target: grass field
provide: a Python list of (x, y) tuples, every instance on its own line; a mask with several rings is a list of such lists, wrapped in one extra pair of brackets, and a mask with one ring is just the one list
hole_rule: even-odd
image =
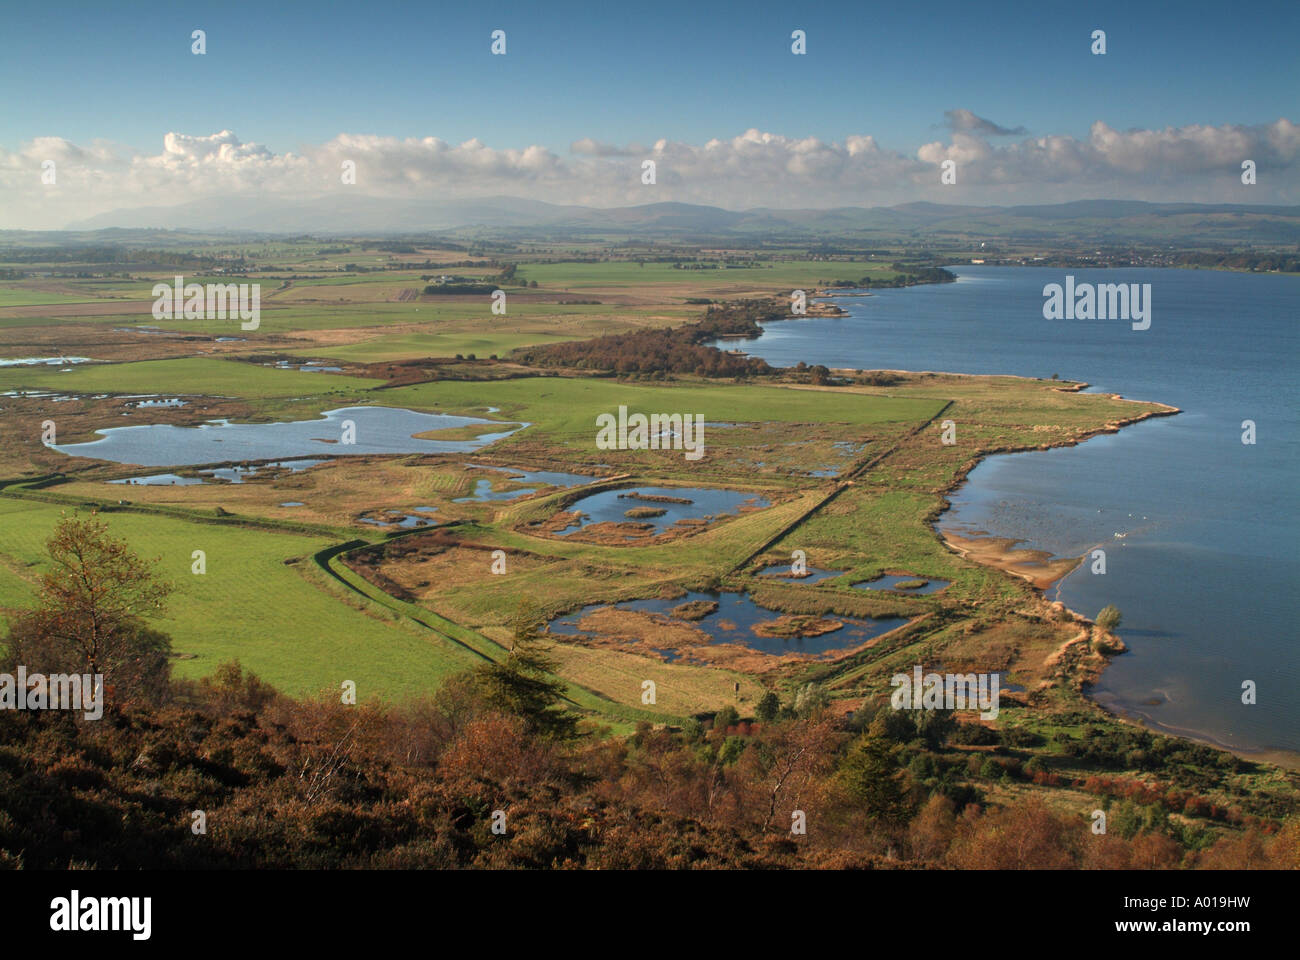
[(774, 386), (734, 385), (646, 385), (594, 379), (530, 378), (490, 383), (429, 383), (383, 391), (386, 403), (449, 411), (480, 409), (486, 404), (501, 407), (499, 418), (525, 420), (555, 434), (595, 434), (595, 418), (601, 413), (616, 413), (621, 404), (631, 412), (701, 414), (706, 422), (757, 422), (876, 424), (880, 423), (924, 420), (934, 415), (947, 401), (917, 397), (898, 398), (882, 395), (817, 393)]
[[(446, 640), (364, 611), (346, 602), (345, 591), (331, 591), (313, 571), (312, 554), (331, 545), (331, 541), (224, 524), (199, 523), (125, 512), (106, 515), (111, 535), (124, 539), (142, 556), (159, 559), (158, 573), (176, 587), (165, 616), (156, 625), (173, 636), (177, 676), (207, 676), (218, 664), (235, 659), (279, 688), (302, 695), (338, 689), (344, 680), (355, 680), (360, 696), (406, 697), (432, 691), (443, 677), (472, 665), (477, 658)], [(30, 601), (33, 578), (42, 567), (44, 543), (61, 517), (60, 507), (4, 497), (0, 503), (0, 606), (17, 607)], [(206, 575), (191, 573), (195, 550), (206, 552)]]
[[(34, 604), (48, 539), (64, 513), (100, 506), (110, 529), (176, 587), (157, 626), (172, 638), (174, 676), (197, 679), (232, 659), (289, 695), (336, 694), (352, 680), (361, 700), (406, 701), (436, 691), (449, 676), (506, 655), (516, 614), (530, 609), (542, 622), (592, 606), (581, 635), (546, 640), (567, 700), (597, 736), (632, 734), (643, 723), (683, 726), (732, 705), (747, 719), (767, 691), (788, 705), (813, 686), (840, 716), (886, 700), (890, 676), (919, 664), (1005, 676), (998, 727), (1042, 738), (1038, 749), (999, 748), (1002, 762), (1047, 757), (1064, 782), (1050, 789), (1027, 777), (977, 778), (982, 801), (1032, 793), (1072, 816), (1100, 801), (1077, 786), (1098, 771), (1067, 756), (1066, 744), (1132, 732), (1084, 695), (1106, 664), (1104, 634), (1052, 605), (1016, 565), (946, 542), (935, 527), (948, 491), (988, 452), (1068, 444), (1167, 408), (1079, 392), (1059, 381), (907, 373), (890, 386), (813, 386), (799, 370), (751, 382), (551, 375), (508, 356), (520, 347), (696, 321), (709, 301), (812, 290), (832, 280), (893, 277), (889, 261), (921, 257), (901, 245), (849, 260), (796, 244), (727, 270), (754, 250), (682, 250), (640, 242), (590, 237), (493, 244), (462, 236), (461, 249), (325, 240), (222, 241), (197, 248), (205, 263), (187, 281), (232, 282), (214, 271), (241, 253), (257, 265), (243, 281), (262, 284), (261, 327), (246, 332), (233, 320), (153, 320), (151, 286), (181, 272), (150, 266), (20, 262), (7, 268), (43, 274), (0, 284), (0, 357), (79, 355), (105, 362), (70, 368), (0, 368), (0, 643), (9, 617)], [(126, 487), (106, 481), (165, 471), (66, 456), (40, 440), (47, 420), (56, 421), (60, 445), (94, 438), (95, 431), (129, 424), (304, 419), (357, 403), (490, 418), (531, 425), (472, 454), (341, 456), (301, 472), (264, 466), (241, 482)], [(768, 626), (811, 622), (834, 641), (838, 618), (898, 618), (886, 631), (821, 657), (807, 634), (773, 633), (782, 644), (762, 654), (732, 622), (704, 635), (692, 619), (701, 608), (651, 616), (610, 608), (620, 601), (657, 597), (671, 610), (687, 591), (750, 593)], [(573, 529), (585, 495), (664, 487), (689, 502), (695, 488), (728, 490), (767, 501), (650, 537), (618, 500), (608, 521)], [(623, 406), (632, 413), (700, 415), (706, 423), (704, 458), (689, 462), (679, 450), (598, 449), (595, 418)], [(489, 296), (424, 296), (422, 274), (492, 277), (513, 263), (506, 315), (493, 315)], [(1271, 768), (1230, 778), (1208, 760), (1201, 775), (1227, 808), (1250, 789), (1292, 800), (1295, 789)], [(855, 589), (852, 584), (888, 573), (950, 582), (930, 596)], [(839, 574), (816, 584), (757, 575), (769, 564), (789, 565), (797, 556)], [(583, 474), (589, 486), (528, 485), (495, 468)], [(334, 360), (345, 372), (306, 374), (269, 365), (278, 360)], [(136, 407), (137, 393), (187, 397), (180, 409)], [(1130, 761), (1126, 777), (1151, 782), (1169, 771)], [(677, 269), (663, 259), (681, 253), (719, 268)], [(437, 526), (405, 530), (392, 523), (417, 513)], [(985, 748), (960, 744), (956, 758), (983, 761)], [(675, 501), (627, 498), (643, 512)], [(955, 423), (956, 444), (941, 442), (941, 421)], [(945, 783), (963, 785), (972, 777), (944, 769)], [(206, 573), (192, 572), (194, 550), (205, 552)], [(55, 397), (2, 395), (12, 391), (51, 391)], [(175, 336), (140, 333), (139, 326), (158, 326)], [(197, 480), (192, 464), (167, 469)]]
[[(757, 590), (784, 609), (813, 605), (917, 618), (909, 632), (836, 665), (794, 661), (761, 675), (704, 663), (668, 662), (609, 645), (560, 642), (554, 650), (574, 702), (620, 725), (754, 703), (766, 685), (789, 689), (824, 676), (840, 696), (857, 696), (880, 678), (870, 664), (933, 653), (956, 640), (947, 622), (975, 608), (1008, 616), (1033, 597), (1025, 583), (956, 556), (928, 526), (946, 490), (983, 449), (1065, 442), (1139, 412), (1139, 405), (1061, 391), (1059, 384), (1010, 378), (908, 377), (895, 386), (815, 388), (795, 383), (633, 382), (601, 377), (528, 376), (488, 380), (438, 379), (387, 389), (383, 364), (429, 357), (504, 356), (517, 347), (687, 321), (705, 309), (686, 300), (814, 288), (829, 280), (892, 276), (884, 263), (770, 260), (711, 270), (674, 269), (671, 263), (624, 259), (536, 262), (519, 257), (505, 316), (492, 315), (487, 296), (420, 297), (422, 272), (490, 276), (501, 268), (485, 257), (473, 267), (426, 268), (424, 252), (395, 255), (364, 247), (320, 255), (322, 244), (277, 242), (238, 247), (261, 264), (301, 275), (349, 263), (402, 269), (289, 278), (266, 270), (247, 279), (262, 284), (262, 323), (257, 331), (240, 331), (236, 321), (154, 321), (147, 310), (153, 282), (172, 277), (155, 269), (125, 277), (61, 278), (0, 287), (0, 339), (96, 358), (95, 343), (113, 345), (115, 362), (76, 367), (0, 369), (0, 390), (45, 390), (80, 396), (68, 404), (25, 401), (20, 438), (27, 445), (44, 416), (57, 415), (61, 438), (119, 423), (117, 408), (89, 417), (100, 395), (149, 394), (227, 397), (220, 409), (242, 419), (297, 418), (355, 402), (481, 416), (532, 424), (471, 458), (502, 466), (626, 475), (626, 486), (711, 486), (763, 495), (771, 503), (662, 542), (629, 543), (617, 536), (565, 539), (545, 527), (574, 497), (553, 487), (513, 500), (459, 503), (486, 474), (459, 457), (353, 457), (302, 473), (267, 473), (241, 484), (121, 488), (104, 484), (125, 469), (70, 463), (38, 445), (5, 461), (12, 477), (77, 467), (78, 478), (42, 492), (61, 504), (0, 496), (0, 606), (28, 604), (43, 545), (62, 510), (79, 503), (131, 501), (109, 514), (112, 530), (145, 555), (162, 557), (164, 574), (178, 585), (164, 627), (174, 637), (179, 675), (198, 677), (232, 657), (287, 692), (315, 692), (354, 679), (362, 690), (400, 698), (431, 690), (448, 674), (500, 653), (510, 617), (526, 601), (551, 614), (589, 604), (709, 584)], [(322, 569), (312, 556), (353, 537), (380, 544), (392, 530), (364, 523), (385, 510), (408, 511), (425, 504), (459, 545), (453, 554), (380, 564), (409, 597), (367, 580), (337, 557)], [(631, 412), (700, 415), (707, 422), (705, 459), (687, 462), (679, 451), (603, 451), (595, 447), (596, 418), (622, 406)], [(794, 550), (846, 574), (818, 588), (755, 581), (747, 557), (787, 561)], [(943, 594), (928, 598), (867, 596), (848, 585), (888, 569), (953, 581)], [(350, 366), (347, 374), (305, 374), (235, 359), (239, 355), (333, 359)], [(515, 375), (517, 365), (430, 366), (429, 377)], [(940, 446), (932, 420), (941, 414), (958, 422), (959, 444)], [(510, 552), (510, 576), (493, 576), (483, 562), (491, 548)], [(211, 400), (168, 415), (187, 424), (210, 415)], [(179, 338), (121, 334), (114, 328), (156, 324)], [(206, 550), (208, 574), (190, 574), (191, 553)], [(658, 705), (640, 703), (645, 678), (658, 684)], [(198, 272), (186, 280), (228, 282), (231, 278)], [(441, 251), (445, 261), (467, 259), (463, 251)], [(497, 492), (511, 486), (503, 474), (492, 478)]]
[(0, 307), (26, 306), (76, 302), (82, 298), (75, 295), (55, 293), (21, 288), (0, 287)]
[(65, 373), (49, 366), (0, 368), (0, 389), (72, 391), (91, 394), (112, 392), (130, 394), (189, 393), (250, 398), (279, 398), (309, 395), (354, 395), (379, 385), (379, 381), (321, 373), (304, 374), (296, 370), (280, 370), (255, 364), (215, 358), (182, 358), (115, 364), (83, 364)]

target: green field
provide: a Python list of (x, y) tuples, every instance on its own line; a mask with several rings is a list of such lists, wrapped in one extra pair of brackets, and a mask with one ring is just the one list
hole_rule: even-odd
[[(692, 270), (627, 257), (539, 262), (518, 256), (505, 316), (492, 315), (488, 297), (395, 299), (423, 286), (420, 274), (493, 275), (502, 263), (433, 269), (360, 247), (343, 254), (317, 255), (313, 242), (236, 245), (259, 262), (299, 274), (346, 262), (399, 269), (289, 279), (264, 270), (261, 327), (241, 332), (237, 321), (159, 321), (156, 326), (189, 337), (241, 337), (211, 357), (211, 341), (122, 334), (115, 328), (156, 323), (148, 313), (108, 314), (123, 299), (145, 300), (166, 271), (49, 282), (61, 292), (81, 289), (92, 306), (48, 325), (40, 317), (0, 316), (0, 325), (28, 344), (75, 324), (90, 340), (60, 337), (58, 350), (96, 358), (99, 341), (116, 361), (72, 368), (0, 368), (0, 391), (45, 390), (87, 398), (65, 406), (35, 398), (24, 409), (8, 475), (33, 477), (67, 468), (67, 462), (31, 440), (35, 424), (58, 415), (60, 437), (76, 436), (90, 397), (121, 405), (123, 394), (203, 395), (241, 400), (236, 415), (259, 420), (298, 418), (356, 403), (479, 416), (531, 425), (480, 452), (492, 464), (627, 475), (626, 484), (723, 487), (765, 496), (771, 504), (668, 541), (642, 544), (549, 536), (543, 528), (573, 497), (557, 488), (515, 499), (465, 503), (478, 476), (462, 458), (343, 458), (330, 468), (227, 488), (217, 483), (133, 490), (131, 508), (110, 513), (113, 531), (144, 555), (159, 555), (178, 590), (163, 628), (174, 637), (179, 675), (199, 676), (231, 657), (286, 691), (313, 692), (350, 679), (390, 697), (410, 697), (494, 650), (519, 603), (531, 600), (549, 612), (706, 583), (757, 589), (786, 606), (813, 603), (892, 616), (963, 616), (969, 603), (1005, 613), (1033, 596), (1023, 583), (954, 555), (928, 525), (946, 490), (980, 450), (1064, 442), (1135, 411), (1135, 405), (1063, 392), (1054, 383), (1006, 378), (909, 377), (892, 387), (813, 388), (789, 375), (758, 383), (519, 375), (519, 365), (481, 362), (525, 346), (694, 320), (705, 308), (685, 300), (815, 287), (828, 280), (893, 276), (889, 266), (869, 260), (761, 259), (735, 269)], [(575, 702), (624, 723), (637, 716), (673, 716), (726, 704), (738, 675), (750, 699), (758, 690), (750, 675), (711, 664), (666, 663), (609, 647), (562, 644), (558, 654)], [(418, 599), (394, 595), (336, 560), (325, 571), (311, 557), (356, 535), (373, 543), (392, 531), (361, 522), (370, 511), (407, 509), (429, 503), (458, 540), (514, 552), (517, 562), (509, 577), (475, 575), (455, 566), (431, 571)], [(0, 607), (22, 607), (61, 505), (3, 496), (0, 500)], [(633, 413), (699, 415), (706, 421), (704, 460), (686, 461), (679, 451), (602, 451), (595, 447), (596, 418), (622, 406)], [(786, 559), (795, 549), (846, 573), (816, 589), (751, 580), (747, 558)], [(939, 597), (878, 597), (849, 587), (888, 568), (953, 581)], [(108, 500), (103, 481), (124, 471), (78, 461), (76, 479), (40, 491), (67, 506)], [(270, 357), (332, 359), (352, 365), (376, 364), (373, 377), (273, 369)], [(480, 362), (408, 368), (427, 382), (386, 387), (386, 363), (458, 354)], [(668, 687), (660, 707), (643, 711), (634, 682), (637, 671), (652, 672)], [(822, 668), (793, 661), (763, 683), (788, 688)], [(930, 422), (942, 413), (960, 423), (960, 445), (940, 447)], [(838, 673), (844, 694), (854, 692), (864, 651)], [(5, 305), (39, 305), (38, 292), (14, 286)], [(188, 573), (194, 549), (208, 551), (208, 575)], [(209, 271), (194, 271), (187, 281), (231, 281)], [(198, 404), (169, 422), (199, 422)], [(280, 504), (310, 500), (298, 515)], [(923, 644), (949, 635), (920, 632)], [(218, 506), (233, 517), (217, 524)]]
[(95, 394), (112, 392), (129, 394), (186, 393), (253, 398), (278, 398), (314, 395), (364, 392), (380, 384), (376, 381), (339, 375), (282, 370), (250, 363), (214, 358), (182, 358), (115, 364), (80, 364), (65, 374), (51, 367), (0, 368), (0, 390), (53, 390)]
[(79, 302), (84, 298), (75, 296), (21, 288), (0, 287), (0, 307), (43, 305)]
[(758, 422), (870, 424), (927, 420), (943, 406), (944, 400), (811, 392), (772, 386), (732, 385), (689, 385), (655, 386), (594, 379), (532, 378), (488, 383), (439, 382), (384, 390), (384, 403), (450, 412), (479, 409), (488, 404), (502, 408), (497, 418), (528, 421), (556, 434), (594, 434), (597, 415), (617, 412), (619, 405), (627, 405), (629, 412), (701, 414), (706, 422)]
[[(443, 677), (472, 665), (479, 658), (444, 638), (412, 629), (411, 624), (365, 612), (346, 602), (346, 590), (327, 588), (325, 576), (314, 569), (311, 555), (331, 545), (329, 540), (224, 524), (191, 522), (145, 514), (118, 512), (105, 515), (111, 535), (127, 540), (141, 556), (159, 559), (158, 573), (176, 587), (164, 616), (156, 625), (173, 636), (176, 675), (195, 677), (209, 674), (219, 664), (235, 659), (279, 688), (299, 695), (337, 689), (344, 680), (356, 681), (359, 694), (401, 698), (434, 690)], [(58, 506), (0, 497), (0, 606), (17, 607), (28, 603), (45, 555), (44, 544), (64, 512)], [(192, 555), (197, 549), (206, 552), (206, 575), (192, 574)]]

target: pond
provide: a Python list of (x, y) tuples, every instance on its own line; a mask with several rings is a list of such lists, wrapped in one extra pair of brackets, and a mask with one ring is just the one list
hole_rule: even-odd
[[(503, 431), (499, 423), (478, 418), (422, 413), (407, 409), (372, 406), (359, 406), (326, 411), (320, 419), (256, 424), (237, 424), (221, 419), (193, 427), (153, 424), (99, 430), (101, 440), (51, 447), (65, 454), (149, 466), (166, 466), (321, 455), (338, 456), (407, 453), (465, 453), (475, 451), (524, 427), (513, 424)], [(418, 440), (413, 434), (481, 425), (485, 432), (470, 440)], [(342, 444), (345, 420), (355, 424), (355, 443)]]
[[(633, 490), (609, 490), (584, 497), (568, 507), (569, 511), (580, 511), (584, 516), (574, 525), (559, 534), (564, 536), (591, 524), (605, 522), (634, 522), (651, 525), (657, 535), (684, 520), (705, 520), (736, 513), (743, 507), (763, 508), (770, 505), (766, 499), (754, 493), (716, 488), (640, 487)], [(628, 511), (663, 511), (657, 515), (628, 516)]]
[[(429, 525), (434, 522), (426, 516), (421, 516), (414, 514), (408, 514), (393, 510), (377, 511), (378, 516), (362, 516), (358, 518), (360, 522), (378, 526), (389, 527), (393, 526), (403, 529), (411, 529)], [(431, 508), (415, 508), (419, 510), (427, 510)]]
[(126, 478), (106, 481), (112, 484), (141, 485), (197, 485), (205, 482), (195, 477), (182, 477), (175, 474), (167, 473), (138, 477)]
[[(943, 589), (949, 585), (951, 581), (938, 579), (930, 579), (908, 575), (887, 575), (876, 579), (852, 584), (853, 588), (860, 589), (886, 591), (916, 595), (931, 594)], [(909, 588), (905, 587), (900, 588), (898, 584), (913, 583), (918, 582), (922, 585)]]
[(242, 483), (244, 479), (254, 476), (261, 470), (280, 468), (288, 469), (293, 473), (299, 472), (329, 461), (323, 458), (279, 461), (259, 465), (243, 466), (236, 466), (208, 469), (197, 471), (201, 474), (228, 481), (232, 483)]
[(149, 335), (172, 336), (179, 336), (179, 332), (166, 331), (157, 327), (143, 326), (113, 328), (114, 332), (136, 333)]
[[(255, 475), (261, 470), (276, 468), (286, 468), (293, 472), (298, 472), (329, 461), (325, 459), (302, 459), (275, 462), (249, 466), (238, 466), (198, 470), (200, 474), (233, 483), (241, 483), (247, 478)], [(150, 485), (192, 485), (206, 483), (197, 477), (182, 477), (169, 473), (110, 480), (105, 482), (117, 484)]]
[(187, 405), (187, 401), (176, 398), (159, 398), (157, 399), (146, 399), (138, 401), (132, 405), (137, 408), (179, 408)]
[(281, 360), (276, 363), (274, 368), (284, 370), (296, 370), (300, 372), (341, 372), (343, 368), (336, 366), (328, 365), (318, 361), (312, 361), (306, 362), (296, 365), (286, 360)]
[[(782, 613), (761, 607), (753, 601), (748, 593), (716, 592), (692, 592), (674, 599), (651, 598), (614, 604), (617, 609), (662, 614), (678, 623), (693, 626), (708, 634), (712, 643), (736, 643), (761, 652), (779, 656), (790, 653), (820, 655), (829, 651), (855, 648), (868, 640), (905, 624), (908, 618), (859, 619), (830, 614), (825, 617), (844, 623), (842, 627), (819, 636), (786, 638), (761, 636), (753, 630), (756, 625), (777, 619)], [(592, 637), (577, 625), (587, 615), (610, 604), (593, 604), (553, 620), (547, 629), (556, 636)], [(718, 609), (698, 620), (689, 621), (671, 616), (670, 612), (684, 603), (710, 600), (718, 604)]]
[(46, 357), (40, 358), (33, 357), (29, 358), (0, 359), (0, 367), (42, 365), (59, 366), (95, 362), (91, 359), (83, 357)]
[(469, 469), (491, 470), (510, 474), (508, 479), (511, 484), (528, 484), (529, 486), (509, 490), (497, 491), (493, 489), (493, 480), (486, 478), (476, 480), (473, 495), (455, 499), (455, 503), (466, 503), (509, 500), (535, 492), (545, 486), (570, 487), (593, 483), (598, 479), (589, 476), (549, 471), (530, 471), (508, 468), (466, 464)]

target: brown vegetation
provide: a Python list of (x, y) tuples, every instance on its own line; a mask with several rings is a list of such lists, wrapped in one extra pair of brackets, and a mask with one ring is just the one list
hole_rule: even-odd
[(761, 333), (760, 322), (784, 319), (788, 314), (787, 305), (778, 300), (744, 300), (709, 306), (702, 320), (673, 328), (644, 329), (583, 340), (523, 348), (512, 355), (515, 361), (533, 366), (606, 371), (618, 374), (692, 374), (704, 377), (767, 377), (778, 372), (761, 359), (738, 355), (707, 345), (711, 341), (729, 337), (755, 337)]
[[(710, 732), (654, 730), (645, 725), (626, 739), (558, 741), (530, 731), (523, 720), (492, 709), (469, 678), (449, 682), (434, 698), (402, 708), (339, 704), (336, 697), (299, 701), (283, 698), (232, 664), (211, 680), (177, 687), (166, 706), (119, 706), (96, 724), (61, 715), (6, 712), (0, 716), (0, 863), (31, 868), (98, 867), (316, 868), (333, 867), (529, 868), (844, 867), (910, 866), (1015, 869), (1296, 867), (1300, 862), (1300, 821), (1260, 822), (1193, 850), (1166, 823), (1093, 835), (1083, 813), (1065, 814), (1031, 798), (990, 806), (955, 789), (928, 786), (916, 763), (919, 748), (874, 732), (857, 734), (829, 715), (815, 711), (759, 725), (736, 722)], [(206, 811), (208, 834), (191, 833), (191, 813)], [(492, 816), (504, 810), (506, 833), (492, 834)], [(802, 810), (807, 833), (790, 831)]]

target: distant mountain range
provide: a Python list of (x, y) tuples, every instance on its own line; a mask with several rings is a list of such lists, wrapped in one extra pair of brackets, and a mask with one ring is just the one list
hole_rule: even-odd
[(338, 194), (312, 202), (289, 202), (252, 195), (205, 199), (174, 207), (142, 207), (97, 215), (58, 233), (94, 231), (172, 230), (190, 234), (310, 234), (321, 236), (409, 235), (429, 231), (527, 235), (631, 235), (672, 239), (780, 237), (935, 238), (1117, 243), (1162, 241), (1276, 245), (1300, 243), (1300, 206), (1175, 203), (1104, 200), (1025, 206), (962, 206), (919, 202), (872, 208), (788, 209), (760, 208), (738, 211), (681, 202), (610, 208), (562, 205), (510, 197), (446, 201), (413, 201)]

